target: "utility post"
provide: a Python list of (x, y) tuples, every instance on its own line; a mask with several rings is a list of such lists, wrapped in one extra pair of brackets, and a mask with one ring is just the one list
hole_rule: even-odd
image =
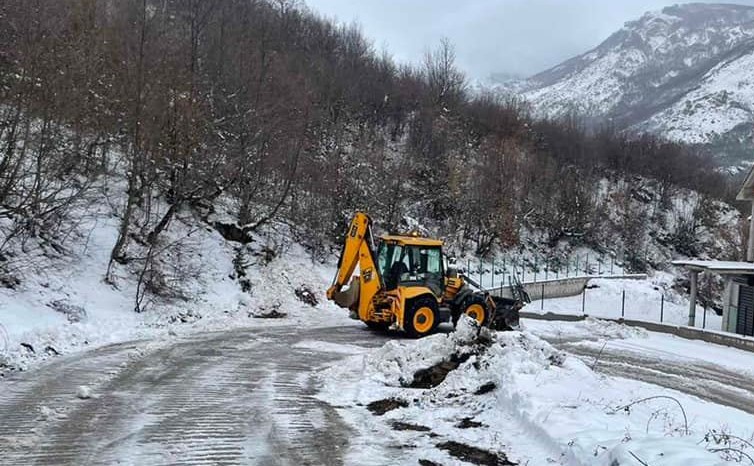
[(752, 210), (749, 225), (749, 237), (747, 246), (747, 262), (754, 262), (754, 202), (752, 202)]
[(493, 256), (492, 263), (492, 273), (491, 284), (491, 288), (494, 289), (495, 277), (496, 272), (495, 267), (495, 260)]
[(693, 327), (695, 326), (696, 310), (696, 301), (698, 290), (698, 278), (699, 272), (695, 270), (689, 270), (690, 278), (690, 301), (688, 322), (688, 326)]

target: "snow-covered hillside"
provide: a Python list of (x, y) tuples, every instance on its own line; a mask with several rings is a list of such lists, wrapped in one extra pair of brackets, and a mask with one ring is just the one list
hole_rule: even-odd
[(519, 83), (501, 86), (520, 94), (532, 104), (534, 112), (539, 116), (560, 117), (570, 113), (581, 114), (593, 123), (607, 118), (617, 127), (651, 131), (674, 140), (696, 144), (710, 144), (725, 155), (740, 158), (754, 118), (754, 85), (750, 73), (754, 58), (754, 7), (723, 4), (685, 4), (668, 7), (658, 12), (647, 13), (638, 20), (629, 22), (594, 49)]
[[(67, 249), (59, 253), (32, 242), (16, 245), (13, 277), (19, 281), (11, 287), (0, 287), (0, 371), (27, 367), (34, 361), (110, 343), (139, 338), (161, 337), (183, 332), (260, 325), (255, 315), (274, 311), (288, 314), (279, 323), (333, 324), (346, 321), (347, 313), (324, 300), (324, 292), (334, 273), (338, 248), (333, 247), (322, 263), (294, 239), (296, 235), (287, 224), (274, 222), (253, 236), (249, 245), (228, 240), (217, 230), (217, 225), (233, 225), (235, 216), (233, 200), (221, 197), (209, 214), (190, 208), (181, 210), (165, 232), (156, 264), (161, 290), (150, 290), (142, 313), (133, 312), (140, 267), (115, 263), (110, 283), (105, 282), (110, 253), (116, 240), (125, 187), (122, 183), (111, 183), (108, 197), (100, 190), (92, 191), (90, 200), (79, 208), (67, 234)], [(497, 266), (514, 257), (522, 267), (541, 267), (545, 257), (564, 265), (573, 256), (598, 258), (602, 254), (622, 260), (632, 245), (624, 244), (613, 232), (623, 229), (624, 216), (610, 205), (624, 193), (630, 193), (624, 201), (643, 226), (635, 233), (640, 249), (633, 260), (646, 262), (649, 268), (661, 268), (678, 255), (676, 245), (685, 230), (678, 225), (690, 220), (696, 243), (684, 242), (692, 255), (725, 257), (739, 241), (737, 226), (739, 213), (727, 205), (712, 201), (703, 215), (697, 193), (681, 190), (673, 194), (668, 209), (657, 208), (660, 197), (654, 185), (644, 180), (601, 180), (599, 208), (606, 228), (595, 239), (607, 246), (602, 251), (564, 241), (545, 247), (548, 240), (544, 231), (525, 231), (520, 249), (498, 254)], [(589, 314), (614, 316), (619, 310), (620, 290), (612, 289), (599, 301), (614, 304), (612, 308), (595, 309), (590, 293)], [(630, 282), (631, 290), (656, 297), (657, 275), (641, 283)], [(665, 272), (662, 286), (669, 304), (684, 298), (672, 289), (674, 276)], [(448, 253), (461, 253), (460, 238), (444, 236), (435, 228), (429, 228), (430, 234), (446, 237)], [(581, 311), (580, 303), (548, 302), (548, 310)], [(314, 308), (296, 297), (296, 291), (309, 290), (319, 302)], [(459, 254), (459, 264), (478, 263), (477, 257)], [(154, 209), (165, 210), (164, 202), (156, 198)], [(657, 320), (655, 305), (649, 311), (648, 320)], [(684, 320), (681, 310), (673, 322)], [(652, 218), (651, 225), (645, 225), (644, 218)], [(428, 226), (424, 219), (415, 225)], [(138, 248), (131, 253), (139, 257)]]
[[(243, 245), (229, 241), (191, 210), (182, 211), (167, 229), (159, 262), (161, 282), (171, 290), (168, 295), (158, 290), (148, 293), (143, 312), (134, 312), (138, 272), (133, 266), (115, 264), (110, 283), (104, 282), (110, 254), (117, 237), (119, 204), (102, 199), (77, 214), (80, 221), (70, 229), (67, 250), (63, 253), (39, 252), (32, 243), (26, 245), (27, 251), (17, 250), (14, 287), (0, 287), (0, 376), (7, 371), (22, 370), (46, 359), (107, 344), (137, 339), (162, 339), (186, 333), (231, 328), (281, 324), (328, 325), (349, 320), (345, 312), (323, 299), (324, 287), (331, 279), (335, 264), (316, 262), (304, 248), (292, 241), (289, 227), (274, 222), (253, 236), (251, 243)], [(318, 301), (316, 306), (303, 302), (302, 297), (310, 291)], [(218, 206), (211, 220), (223, 220), (223, 208)]]

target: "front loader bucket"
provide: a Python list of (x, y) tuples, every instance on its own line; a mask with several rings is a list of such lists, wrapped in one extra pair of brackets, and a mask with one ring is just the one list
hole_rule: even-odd
[(519, 300), (497, 297), (492, 297), (495, 303), (496, 307), (493, 321), (489, 324), (493, 329), (506, 331), (511, 330), (518, 330), (520, 327), (520, 317), (519, 310), (523, 307), (523, 303)]
[(348, 289), (334, 293), (332, 297), (333, 301), (340, 307), (350, 309), (354, 308), (359, 299), (360, 283), (359, 277), (354, 277), (351, 281)]

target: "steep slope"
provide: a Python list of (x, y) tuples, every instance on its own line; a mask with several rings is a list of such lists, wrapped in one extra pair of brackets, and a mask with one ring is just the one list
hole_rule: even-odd
[(638, 20), (630, 22), (594, 49), (539, 74), (516, 86), (539, 116), (560, 117), (570, 113), (581, 114), (591, 123), (609, 121), (620, 129), (648, 130), (677, 141), (708, 145), (713, 152), (733, 163), (744, 160), (754, 116), (754, 82), (748, 73), (754, 63), (754, 7), (723, 4), (687, 4), (668, 7), (659, 12), (647, 13)]

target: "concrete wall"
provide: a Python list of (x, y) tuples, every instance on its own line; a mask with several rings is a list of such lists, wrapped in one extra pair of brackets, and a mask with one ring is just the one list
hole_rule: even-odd
[[(582, 293), (590, 280), (595, 278), (606, 279), (635, 279), (639, 280), (648, 278), (643, 274), (638, 274), (634, 275), (620, 275), (600, 277), (580, 277), (559, 279), (523, 284), (532, 301), (541, 300), (544, 291), (544, 298), (549, 299), (576, 296)], [(512, 291), (508, 285), (503, 287), (490, 290), (491, 295), (508, 298), (513, 298)]]
[[(650, 322), (620, 319), (599, 319), (624, 324), (630, 326), (643, 328), (649, 331), (673, 335), (692, 340), (698, 340), (730, 347), (750, 352), (754, 352), (754, 338), (722, 333), (718, 332), (690, 327), (672, 325)], [(521, 318), (527, 318), (539, 320), (556, 321), (580, 321), (586, 319), (588, 316), (557, 314), (552, 313), (540, 314), (528, 312), (520, 312)]]

